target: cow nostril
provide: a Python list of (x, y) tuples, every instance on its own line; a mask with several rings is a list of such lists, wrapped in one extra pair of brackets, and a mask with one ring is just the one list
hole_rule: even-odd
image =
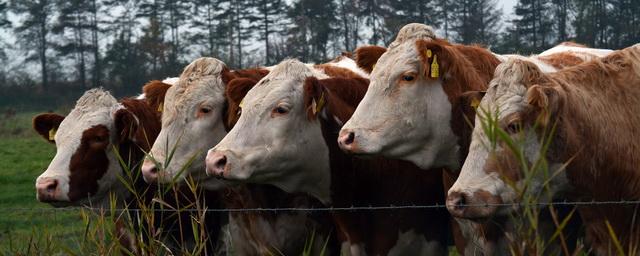
[(455, 206), (454, 204), (455, 209), (459, 210), (463, 209), (466, 205), (466, 196), (463, 194), (458, 197), (457, 202), (455, 202)]
[(354, 132), (349, 132), (345, 141), (343, 142), (347, 145), (349, 145), (353, 143), (355, 138), (355, 136)]
[(54, 192), (56, 190), (58, 183), (58, 182), (59, 181), (55, 180), (46, 186), (46, 190), (49, 192)]
[(153, 174), (157, 174), (158, 170), (158, 168), (156, 167), (154, 167), (150, 169), (149, 172), (149, 173)]
[(227, 161), (227, 160), (226, 156), (223, 156), (217, 160), (215, 164), (215, 167), (218, 169), (224, 169), (226, 165)]

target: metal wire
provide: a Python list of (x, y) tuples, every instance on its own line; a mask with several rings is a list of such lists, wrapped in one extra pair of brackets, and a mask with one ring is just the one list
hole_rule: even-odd
[[(291, 207), (287, 208), (230, 208), (208, 209), (150, 209), (139, 209), (119, 208), (113, 209), (107, 208), (85, 207), (46, 208), (0, 208), (0, 212), (8, 212), (17, 211), (15, 212), (36, 211), (48, 212), (55, 211), (76, 211), (80, 210), (105, 211), (129, 211), (138, 212), (143, 211), (166, 212), (259, 212), (316, 212), (339, 211), (369, 211), (392, 210), (421, 209), (437, 209), (446, 208), (446, 205), (438, 204), (433, 205), (408, 205), (368, 206), (334, 207), (302, 208)], [(502, 207), (524, 207), (559, 206), (595, 206), (618, 205), (640, 205), (640, 200), (633, 200), (631, 201), (621, 200), (619, 201), (565, 201), (537, 203), (511, 203), (489, 204), (463, 204), (457, 206), (466, 207), (487, 207), (491, 206)]]

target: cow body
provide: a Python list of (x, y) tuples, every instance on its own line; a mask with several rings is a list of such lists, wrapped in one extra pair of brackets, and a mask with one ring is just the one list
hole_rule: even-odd
[[(561, 196), (569, 200), (601, 201), (620, 200), (639, 200), (637, 185), (640, 174), (637, 170), (638, 143), (636, 133), (640, 120), (636, 116), (640, 95), (640, 44), (614, 53), (605, 57), (554, 73), (544, 74), (531, 63), (515, 60), (501, 64), (480, 107), (488, 112), (498, 111), (499, 115), (493, 117), (512, 140), (522, 143), (522, 152), (525, 163), (530, 166), (541, 159), (545, 160), (552, 177), (545, 177), (541, 171), (531, 178), (529, 193), (535, 194), (544, 188), (550, 191), (552, 196)], [(488, 115), (478, 113), (470, 152), (464, 164), (460, 178), (449, 193), (464, 193), (470, 201), (478, 202), (499, 200), (506, 203), (517, 202), (518, 198), (513, 196), (513, 189), (503, 184), (510, 179), (518, 187), (524, 185), (520, 180), (528, 174), (521, 166), (512, 164), (516, 156), (499, 139), (494, 150), (481, 145), (488, 140), (486, 134), (477, 127)], [(632, 221), (638, 217), (635, 206), (614, 205), (600, 206), (578, 206), (578, 210), (585, 226), (588, 240), (597, 254), (604, 255), (623, 253), (616, 250), (610, 235), (609, 226), (620, 242), (623, 250), (630, 254), (636, 253), (636, 245), (640, 240), (637, 224)], [(488, 216), (508, 212), (514, 209), (473, 207), (465, 210), (467, 215)], [(542, 137), (551, 142), (548, 150), (542, 151)], [(472, 181), (483, 179), (483, 184)], [(547, 183), (548, 187), (537, 185)], [(482, 198), (474, 195), (485, 194)], [(556, 131), (549, 135), (552, 128)]]
[[(291, 192), (303, 192), (314, 196), (325, 204), (337, 207), (405, 205), (414, 204), (434, 204), (441, 200), (443, 191), (438, 173), (434, 172), (429, 175), (420, 174), (418, 168), (410, 163), (380, 159), (362, 160), (343, 153), (336, 143), (337, 134), (342, 124), (349, 116), (366, 91), (367, 81), (361, 77), (341, 78), (330, 78), (294, 60), (287, 60), (280, 64), (247, 93), (239, 121), (230, 132), (207, 156), (207, 171), (222, 178), (242, 182), (270, 184)], [(389, 211), (334, 212), (333, 216), (339, 238), (343, 243), (343, 252), (353, 255), (400, 255), (408, 253), (444, 254), (446, 250), (447, 213), (441, 210), (412, 210)], [(394, 172), (401, 172), (407, 175), (397, 176)]]

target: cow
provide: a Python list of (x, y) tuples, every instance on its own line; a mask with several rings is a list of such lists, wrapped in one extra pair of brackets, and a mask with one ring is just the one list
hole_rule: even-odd
[[(468, 104), (482, 97), (480, 93), (471, 92), (485, 90), (497, 65), (508, 58), (532, 59), (546, 72), (552, 72), (562, 67), (576, 64), (608, 52), (607, 50), (593, 52), (592, 49), (572, 46), (562, 46), (541, 56), (528, 57), (511, 55), (503, 56), (495, 54), (481, 47), (453, 44), (445, 40), (423, 36), (406, 40), (387, 49), (375, 46), (363, 47), (355, 51), (358, 65), (365, 70), (372, 70), (370, 87), (354, 114), (345, 124), (340, 133), (338, 143), (343, 150), (358, 155), (378, 155), (410, 161), (425, 169), (445, 168), (444, 181), (447, 190), (456, 179), (463, 161), (466, 156), (472, 129), (466, 121), (474, 118), (474, 111)], [(499, 227), (468, 227), (479, 225), (475, 223), (469, 223), (462, 227), (469, 244), (474, 244), (479, 246), (465, 246), (456, 239), (459, 252), (467, 249), (467, 254), (471, 254), (479, 248), (487, 254), (499, 248), (504, 248), (504, 241), (498, 241), (484, 237), (479, 240), (468, 238), (486, 234), (502, 233)], [(577, 52), (569, 58), (567, 54)], [(470, 230), (476, 230), (474, 236)]]
[[(159, 197), (168, 205), (179, 208), (194, 202), (192, 193), (178, 193), (177, 197), (173, 197), (173, 191), (167, 195), (159, 196), (158, 189), (145, 183), (135, 171), (154, 141), (160, 129), (159, 111), (164, 94), (170, 85), (157, 81), (153, 81), (144, 86), (142, 99), (125, 98), (118, 101), (108, 92), (100, 88), (87, 91), (78, 100), (73, 110), (66, 116), (50, 113), (36, 115), (33, 120), (33, 128), (48, 141), (56, 144), (57, 152), (46, 171), (38, 177), (36, 183), (37, 199), (57, 207), (70, 206), (90, 206), (94, 208), (110, 209), (112, 200), (115, 196), (115, 208), (138, 209), (142, 207), (152, 207), (151, 200), (155, 197)], [(133, 223), (134, 227), (127, 227), (125, 219), (116, 218), (116, 232), (123, 248), (131, 253), (145, 253), (146, 247), (140, 246), (138, 238), (128, 233), (129, 228), (133, 228), (135, 232), (141, 232), (140, 229), (147, 230), (149, 234), (142, 232), (145, 236), (151, 234), (172, 249), (179, 250), (177, 243), (192, 235), (190, 214), (181, 214), (178, 218), (160, 213), (153, 218), (147, 219), (140, 224), (134, 216)], [(212, 252), (216, 250), (220, 226), (225, 222), (224, 217), (217, 213), (208, 213), (205, 222), (209, 240), (207, 251)], [(215, 204), (220, 201), (218, 194), (203, 191), (200, 199), (208, 201), (207, 207), (220, 208)], [(178, 223), (182, 223), (187, 228), (179, 231)], [(126, 168), (122, 167), (120, 161), (125, 164)]]
[[(553, 73), (546, 74), (530, 62), (519, 60), (510, 60), (498, 66), (495, 76), (479, 106), (470, 150), (458, 179), (449, 192), (447, 206), (453, 208), (452, 213), (464, 218), (481, 218), (509, 213), (518, 207), (508, 205), (519, 201), (516, 190), (529, 194), (540, 194), (543, 190), (571, 201), (595, 201), (640, 200), (638, 187), (640, 176), (637, 168), (640, 163), (640, 155), (638, 131), (640, 120), (637, 115), (640, 104), (640, 43), (630, 47), (591, 61)], [(640, 226), (634, 221), (639, 217), (637, 205), (586, 205), (577, 207), (586, 229), (586, 237), (597, 255), (636, 254), (640, 240)], [(459, 206), (460, 201), (472, 204), (498, 202), (508, 204), (505, 206)], [(491, 140), (488, 134), (500, 131), (507, 135)], [(492, 122), (495, 129), (483, 130), (481, 125)], [(519, 147), (510, 148), (505, 144), (510, 141)], [(489, 148), (486, 143), (495, 143)], [(535, 163), (544, 163), (536, 168)], [(530, 182), (523, 182), (525, 176)]]
[[(343, 122), (347, 120), (366, 91), (368, 80), (359, 76), (343, 77), (331, 77), (296, 60), (285, 60), (279, 64), (266, 76), (250, 89), (242, 101), (241, 113), (236, 124), (220, 143), (208, 152), (206, 160), (207, 173), (225, 180), (248, 183), (271, 184), (291, 193), (306, 193), (316, 198), (326, 206), (338, 207), (442, 204), (444, 200), (440, 173), (434, 172), (425, 173), (409, 162), (383, 159), (379, 158), (364, 160), (346, 154), (340, 150), (336, 142), (337, 134)], [(342, 252), (351, 255), (442, 255), (447, 253), (448, 213), (441, 209), (403, 209), (395, 211), (332, 212), (338, 237), (343, 243)]]
[[(207, 178), (204, 174), (204, 157), (208, 148), (215, 146), (236, 121), (241, 99), (225, 98), (225, 95), (244, 95), (271, 67), (236, 70), (229, 70), (222, 61), (212, 58), (199, 58), (185, 68), (175, 89), (170, 89), (164, 100), (163, 127), (142, 170), (147, 181), (163, 183), (180, 182), (186, 177), (191, 177), (210, 190), (225, 190), (224, 206), (231, 209), (254, 208), (309, 208), (321, 206), (320, 202), (316, 199), (300, 193), (288, 193), (274, 186), (256, 184), (238, 185)], [(320, 253), (323, 244), (329, 240), (327, 251), (333, 251), (331, 230), (326, 228), (330, 222), (329, 216), (325, 213), (318, 214), (306, 212), (252, 212), (230, 211), (229, 216), (229, 226), (231, 246), (237, 255), (261, 255), (279, 253), (290, 255), (302, 253), (305, 245), (312, 237), (316, 240), (311, 251), (315, 254)], [(357, 67), (353, 59), (339, 58), (329, 63), (309, 66), (321, 72), (339, 76), (353, 76), (364, 72), (357, 69), (346, 69), (341, 67)], [(167, 161), (165, 151), (171, 151), (172, 159)], [(193, 160), (202, 157), (200, 162)], [(208, 109), (202, 112), (203, 106)]]

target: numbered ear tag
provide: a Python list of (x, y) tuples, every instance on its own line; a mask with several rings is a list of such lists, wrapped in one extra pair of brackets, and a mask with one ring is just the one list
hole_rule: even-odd
[(48, 137), (50, 141), (54, 141), (55, 135), (57, 131), (57, 129), (55, 128), (51, 128), (53, 129), (50, 129), (48, 133)]
[(313, 104), (316, 106), (311, 106), (315, 108), (313, 108), (313, 114), (316, 114), (321, 111), (324, 106), (325, 102), (324, 96), (324, 92), (323, 92), (320, 97), (317, 103), (316, 103), (314, 98)]
[(158, 112), (162, 112), (163, 110), (163, 102), (161, 102), (158, 106), (157, 110)]
[(437, 61), (437, 55), (434, 55), (433, 58), (433, 60), (431, 64), (431, 75), (429, 75), (433, 78), (438, 78), (439, 76), (439, 65)]

